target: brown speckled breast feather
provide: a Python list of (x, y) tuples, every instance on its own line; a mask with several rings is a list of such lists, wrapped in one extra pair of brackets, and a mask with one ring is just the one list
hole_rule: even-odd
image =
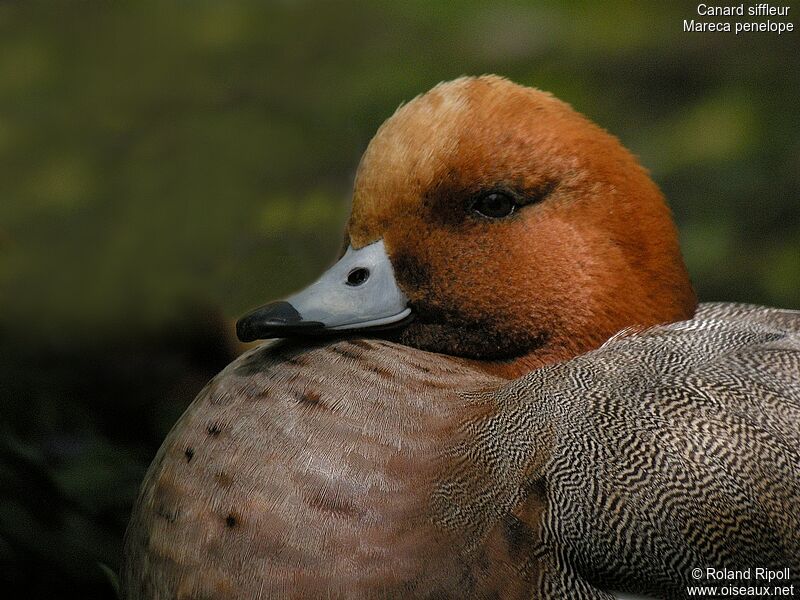
[(356, 598), (425, 596), (434, 589), (460, 589), (466, 574), (459, 563), (454, 536), (430, 523), (428, 510), (439, 450), (460, 420), (474, 416), (474, 409), (455, 390), (496, 388), (500, 381), (461, 366), (457, 361), (381, 341), (351, 340), (313, 346), (282, 343), (263, 346), (239, 358), (204, 389), (165, 441), (147, 477), (127, 539), (126, 593), (128, 598)]

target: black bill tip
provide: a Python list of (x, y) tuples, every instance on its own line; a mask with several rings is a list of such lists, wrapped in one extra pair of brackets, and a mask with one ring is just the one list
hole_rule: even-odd
[(250, 342), (260, 339), (268, 339), (303, 334), (310, 334), (324, 329), (324, 323), (316, 321), (305, 321), (300, 314), (290, 303), (283, 301), (276, 301), (258, 308), (239, 319), (236, 324), (236, 331), (238, 339), (243, 342)]

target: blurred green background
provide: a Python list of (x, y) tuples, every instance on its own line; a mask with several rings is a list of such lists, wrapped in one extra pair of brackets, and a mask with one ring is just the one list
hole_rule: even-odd
[(205, 381), (237, 354), (230, 321), (249, 307), (283, 295), (309, 281), (331, 261), (340, 241), (356, 162), (377, 127), (404, 100), (456, 75), (494, 72), (551, 91), (617, 135), (639, 156), (670, 199), (680, 228), (685, 255), (700, 297), (800, 307), (800, 47), (798, 34), (683, 34), (682, 19), (694, 17), (694, 3), (631, 2), (288, 2), (0, 2), (0, 494), (0, 582), (4, 597), (114, 597), (99, 563), (116, 570), (128, 513), (145, 469), (168, 429)]

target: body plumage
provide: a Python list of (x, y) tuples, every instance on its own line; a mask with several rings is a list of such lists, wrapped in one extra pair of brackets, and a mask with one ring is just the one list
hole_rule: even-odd
[[(127, 541), (126, 598), (467, 598), (609, 598), (608, 589), (680, 598), (695, 566), (787, 568), (797, 577), (800, 564), (800, 313), (738, 305), (703, 305), (695, 319), (615, 338), (596, 351), (541, 369), (510, 383), (468, 368), (459, 361), (377, 340), (343, 340), (306, 347), (284, 342), (255, 349), (232, 364), (205, 389), (169, 437), (149, 473)], [(341, 382), (318, 389), (318, 381)]]

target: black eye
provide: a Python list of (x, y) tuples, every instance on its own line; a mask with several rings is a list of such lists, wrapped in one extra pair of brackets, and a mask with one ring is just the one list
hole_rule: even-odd
[(364, 268), (356, 268), (349, 272), (347, 279), (346, 284), (354, 287), (359, 286), (366, 282), (370, 275), (369, 269)]
[(512, 198), (506, 194), (501, 192), (491, 192), (478, 198), (472, 206), (472, 210), (486, 217), (494, 219), (503, 218), (512, 214), (516, 208), (516, 204)]

